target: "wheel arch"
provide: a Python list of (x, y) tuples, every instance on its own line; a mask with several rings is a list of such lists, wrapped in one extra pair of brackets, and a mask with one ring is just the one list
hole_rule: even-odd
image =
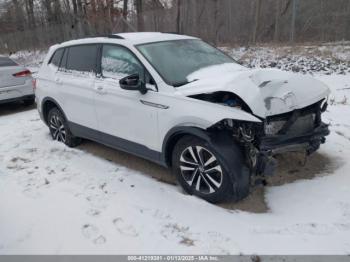
[(177, 142), (183, 137), (187, 135), (198, 137), (206, 141), (210, 141), (210, 137), (208, 132), (205, 130), (198, 127), (188, 126), (179, 126), (173, 128), (166, 134), (162, 147), (162, 161), (166, 166), (171, 167), (172, 165), (172, 153)]
[(249, 193), (250, 175), (250, 171), (246, 164), (243, 149), (234, 140), (230, 133), (223, 131), (219, 131), (213, 132), (196, 127), (175, 127), (169, 131), (163, 144), (163, 151), (162, 155), (164, 163), (169, 167), (172, 167), (172, 153), (177, 142), (184, 136), (189, 135), (197, 137), (205, 141), (210, 143), (214, 150), (221, 156), (223, 161), (222, 163), (229, 172), (230, 178), (233, 184), (233, 189), (237, 200), (244, 198)]
[(59, 109), (62, 113), (65, 119), (67, 120), (67, 118), (63, 110), (59, 104), (56, 100), (50, 97), (45, 97), (42, 101), (41, 105), (42, 109), (41, 107), (44, 122), (47, 124), (48, 124), (48, 115), (50, 110), (55, 107)]

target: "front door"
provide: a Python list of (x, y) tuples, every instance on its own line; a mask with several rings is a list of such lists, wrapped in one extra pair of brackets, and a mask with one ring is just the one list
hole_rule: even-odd
[(148, 83), (152, 83), (150, 75), (145, 70), (143, 66), (130, 50), (122, 46), (105, 44), (102, 48), (101, 65), (101, 76), (95, 82), (95, 107), (98, 123), (98, 129), (103, 137), (102, 140), (109, 144), (118, 144), (117, 146), (121, 148), (125, 147), (129, 151), (142, 151), (144, 146), (148, 149), (155, 149), (157, 146), (158, 133), (157, 120), (157, 115), (159, 109), (145, 105), (143, 101), (148, 100), (152, 101), (158, 94), (156, 90), (150, 90), (144, 95), (137, 91), (130, 91), (121, 89), (118, 81), (128, 75), (137, 74)]

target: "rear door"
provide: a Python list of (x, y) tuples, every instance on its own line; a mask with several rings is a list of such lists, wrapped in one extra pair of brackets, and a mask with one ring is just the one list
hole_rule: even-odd
[(98, 46), (95, 44), (87, 44), (83, 45), (79, 45), (66, 48), (60, 64), (60, 69), (56, 72), (55, 81), (59, 89), (61, 100), (60, 102), (67, 117), (69, 122), (93, 129), (97, 129), (97, 122), (93, 104), (94, 84), (96, 73), (97, 52)]

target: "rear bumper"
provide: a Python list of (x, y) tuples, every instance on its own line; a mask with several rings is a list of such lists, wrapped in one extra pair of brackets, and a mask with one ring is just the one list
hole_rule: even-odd
[(28, 100), (35, 99), (35, 95), (27, 95), (25, 96), (24, 96), (12, 98), (1, 100), (0, 99), (0, 104), (4, 104), (14, 102)]
[(0, 103), (5, 103), (13, 101), (17, 101), (21, 100), (30, 99), (34, 97), (33, 85), (31, 80), (27, 80), (24, 85), (13, 86), (5, 87), (1, 87), (0, 90)]

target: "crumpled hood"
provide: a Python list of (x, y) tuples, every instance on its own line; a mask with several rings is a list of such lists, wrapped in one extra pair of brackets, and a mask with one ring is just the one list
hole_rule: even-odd
[(218, 91), (224, 91), (231, 92), (239, 96), (251, 109), (254, 114), (264, 118), (268, 116), (280, 114), (302, 108), (315, 103), (327, 97), (330, 92), (329, 88), (321, 82), (307, 75), (292, 73), (274, 69), (250, 69), (234, 64), (223, 64), (202, 69), (188, 76), (188, 81), (195, 81), (177, 89), (177, 93), (187, 96)]

